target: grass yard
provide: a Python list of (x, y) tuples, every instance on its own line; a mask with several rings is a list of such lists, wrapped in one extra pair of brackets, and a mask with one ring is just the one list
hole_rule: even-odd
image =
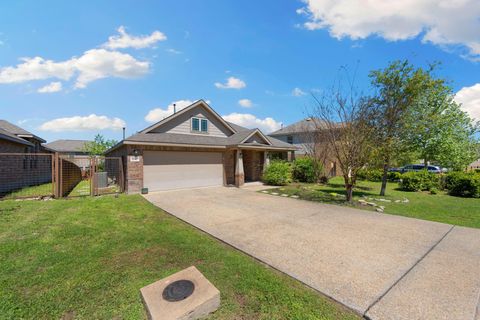
[(47, 183), (39, 185), (26, 187), (18, 190), (13, 191), (10, 193), (6, 194), (3, 198), (4, 199), (23, 198), (33, 197), (44, 196), (48, 196), (53, 195), (52, 183)]
[(71, 197), (86, 196), (90, 195), (90, 180), (82, 180), (77, 184), (69, 194), (68, 196)]
[(221, 308), (210, 318), (215, 319), (361, 319), (357, 315), (290, 278), (263, 265), (251, 258), (167, 214), (149, 203), (141, 197), (121, 195), (118, 199), (112, 196), (45, 201), (0, 201), (0, 319), (145, 319), (145, 314), (139, 292), (140, 288), (157, 280), (194, 264), (221, 292), (222, 299)]
[[(398, 190), (398, 183), (387, 183), (387, 196), (383, 197), (378, 196), (380, 189), (380, 182), (360, 181), (357, 187), (354, 191), (354, 199), (358, 200), (364, 197), (375, 198), (367, 201), (374, 202), (385, 207), (384, 213), (399, 215), (421, 219), (428, 220), (469, 227), (480, 228), (480, 199), (455, 197), (449, 195), (443, 192), (433, 195), (426, 192), (407, 192)], [(329, 181), (328, 185), (304, 184), (295, 184), (275, 189), (273, 189), (267, 191), (282, 194), (295, 195), (302, 199), (322, 202), (340, 205), (346, 205), (344, 198), (345, 193), (343, 185), (343, 179), (340, 177), (335, 177)], [(373, 207), (360, 205), (357, 201), (354, 206), (360, 209), (371, 210), (375, 210)], [(381, 202), (374, 199), (383, 199), (392, 200), (392, 202)], [(408, 198), (408, 203), (403, 202), (395, 203), (395, 200), (403, 200)]]

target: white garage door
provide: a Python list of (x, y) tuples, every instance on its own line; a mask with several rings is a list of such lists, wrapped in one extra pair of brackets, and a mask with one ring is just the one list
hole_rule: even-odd
[(185, 188), (211, 186), (219, 186), (223, 185), (223, 176), (222, 153), (210, 152), (187, 152), (165, 151), (144, 151), (144, 186), (151, 191), (155, 191)]

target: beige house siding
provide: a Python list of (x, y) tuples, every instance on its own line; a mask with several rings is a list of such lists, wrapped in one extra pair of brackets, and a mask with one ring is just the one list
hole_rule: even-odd
[[(151, 131), (153, 133), (164, 133), (187, 134), (197, 134), (213, 136), (218, 137), (227, 137), (231, 134), (230, 130), (223, 125), (218, 119), (213, 116), (208, 112), (202, 106), (198, 106), (176, 117), (165, 123), (159, 127)], [(209, 120), (207, 133), (192, 133), (191, 128), (191, 117), (205, 118)]]

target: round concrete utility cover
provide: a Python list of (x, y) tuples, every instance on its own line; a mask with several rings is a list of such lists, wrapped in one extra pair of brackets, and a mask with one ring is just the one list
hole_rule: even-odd
[(193, 292), (195, 288), (194, 283), (188, 280), (178, 280), (168, 285), (163, 291), (162, 295), (164, 300), (171, 302), (181, 301), (189, 297)]

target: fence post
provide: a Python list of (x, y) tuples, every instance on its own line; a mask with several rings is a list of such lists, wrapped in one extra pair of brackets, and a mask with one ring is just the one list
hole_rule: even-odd
[(120, 177), (120, 189), (121, 193), (125, 192), (125, 179), (124, 175), (123, 160), (121, 156), (118, 160), (119, 161)]
[(90, 158), (90, 194), (91, 196), (95, 196), (95, 180), (94, 182), (95, 177), (96, 165), (95, 157), (94, 156)]
[(60, 190), (60, 171), (59, 160), (59, 156), (58, 152), (55, 152), (53, 164), (54, 170), (54, 178), (53, 176), (54, 184), (54, 194), (55, 198), (59, 198), (61, 197)]

